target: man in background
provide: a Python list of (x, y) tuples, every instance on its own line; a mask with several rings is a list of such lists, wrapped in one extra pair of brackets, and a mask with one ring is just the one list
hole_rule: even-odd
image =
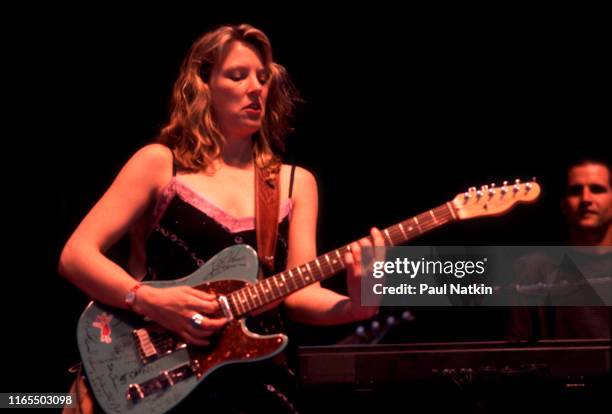
[[(567, 165), (565, 190), (561, 200), (561, 208), (568, 226), (567, 244), (573, 247), (571, 254), (559, 263), (540, 253), (533, 254), (518, 260), (516, 264), (517, 283), (527, 285), (541, 282), (559, 286), (565, 283), (584, 284), (582, 289), (576, 289), (574, 298), (568, 294), (551, 293), (547, 299), (554, 298), (548, 303), (539, 303), (546, 306), (513, 308), (509, 334), (512, 338), (521, 341), (532, 341), (540, 339), (563, 339), (610, 338), (610, 306), (605, 306), (600, 294), (610, 291), (612, 274), (612, 192), (610, 163), (601, 159), (582, 159)], [(570, 305), (576, 297), (594, 306), (556, 306), (564, 303)], [(596, 287), (589, 279), (607, 282)]]

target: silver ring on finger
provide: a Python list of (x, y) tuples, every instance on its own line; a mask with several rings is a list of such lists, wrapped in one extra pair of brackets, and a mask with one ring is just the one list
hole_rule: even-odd
[(199, 313), (195, 313), (191, 318), (191, 323), (192, 327), (197, 328), (195, 329), (201, 328), (204, 321), (204, 316)]

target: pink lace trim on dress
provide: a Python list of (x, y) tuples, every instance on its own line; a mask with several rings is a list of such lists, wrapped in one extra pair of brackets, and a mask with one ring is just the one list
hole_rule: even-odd
[[(238, 218), (228, 213), (208, 200), (201, 194), (195, 191), (175, 177), (173, 177), (167, 186), (163, 189), (154, 209), (152, 229), (155, 228), (174, 196), (178, 195), (181, 199), (204, 213), (214, 220), (231, 233), (235, 233), (255, 229), (255, 217), (253, 216)], [(293, 199), (288, 199), (281, 202), (279, 218), (279, 224), (286, 216), (290, 216), (293, 206)]]

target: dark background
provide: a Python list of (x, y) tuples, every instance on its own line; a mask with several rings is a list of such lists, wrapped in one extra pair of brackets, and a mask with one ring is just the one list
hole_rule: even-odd
[[(79, 360), (74, 333), (77, 320), (88, 299), (56, 274), (56, 264), (64, 242), (134, 151), (152, 140), (165, 122), (171, 89), (183, 56), (198, 35), (220, 24), (248, 22), (264, 30), (272, 41), (276, 60), (287, 67), (304, 99), (288, 143), (287, 160), (308, 168), (318, 177), (320, 198), (319, 249), (322, 253), (366, 234), (371, 226), (385, 227), (447, 201), (470, 186), (536, 176), (544, 189), (539, 203), (520, 207), (501, 217), (458, 223), (421, 238), (414, 243), (447, 245), (482, 244), (500, 245), (563, 244), (564, 229), (558, 207), (560, 176), (565, 160), (578, 154), (608, 154), (609, 124), (604, 91), (605, 55), (602, 27), (588, 16), (568, 10), (560, 16), (551, 11), (440, 10), (425, 14), (390, 9), (376, 11), (365, 9), (331, 13), (327, 10), (280, 11), (273, 17), (266, 11), (214, 13), (208, 10), (159, 10), (156, 17), (135, 13), (71, 10), (41, 10), (15, 15), (14, 28), (5, 33), (8, 74), (4, 78), (5, 104), (14, 111), (5, 112), (5, 203), (10, 209), (5, 218), (5, 280), (3, 361), (10, 379), (5, 391), (65, 392), (71, 379), (65, 369)], [(494, 338), (503, 330), (494, 324), (497, 312), (485, 309), (420, 310), (417, 340), (469, 340)], [(303, 343), (331, 343), (352, 331), (354, 326), (304, 330)], [(329, 286), (342, 291), (343, 279), (338, 276)]]

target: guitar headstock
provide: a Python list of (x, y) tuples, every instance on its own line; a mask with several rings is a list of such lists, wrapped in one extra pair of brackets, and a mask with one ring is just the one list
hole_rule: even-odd
[(469, 188), (466, 192), (458, 194), (451, 203), (459, 220), (485, 216), (491, 216), (504, 214), (519, 203), (528, 203), (533, 202), (539, 197), (541, 190), (534, 177), (531, 181), (522, 183), (517, 178), (513, 184), (504, 181), (499, 187), (494, 183), (488, 185), (484, 185), (479, 188), (473, 187)]

